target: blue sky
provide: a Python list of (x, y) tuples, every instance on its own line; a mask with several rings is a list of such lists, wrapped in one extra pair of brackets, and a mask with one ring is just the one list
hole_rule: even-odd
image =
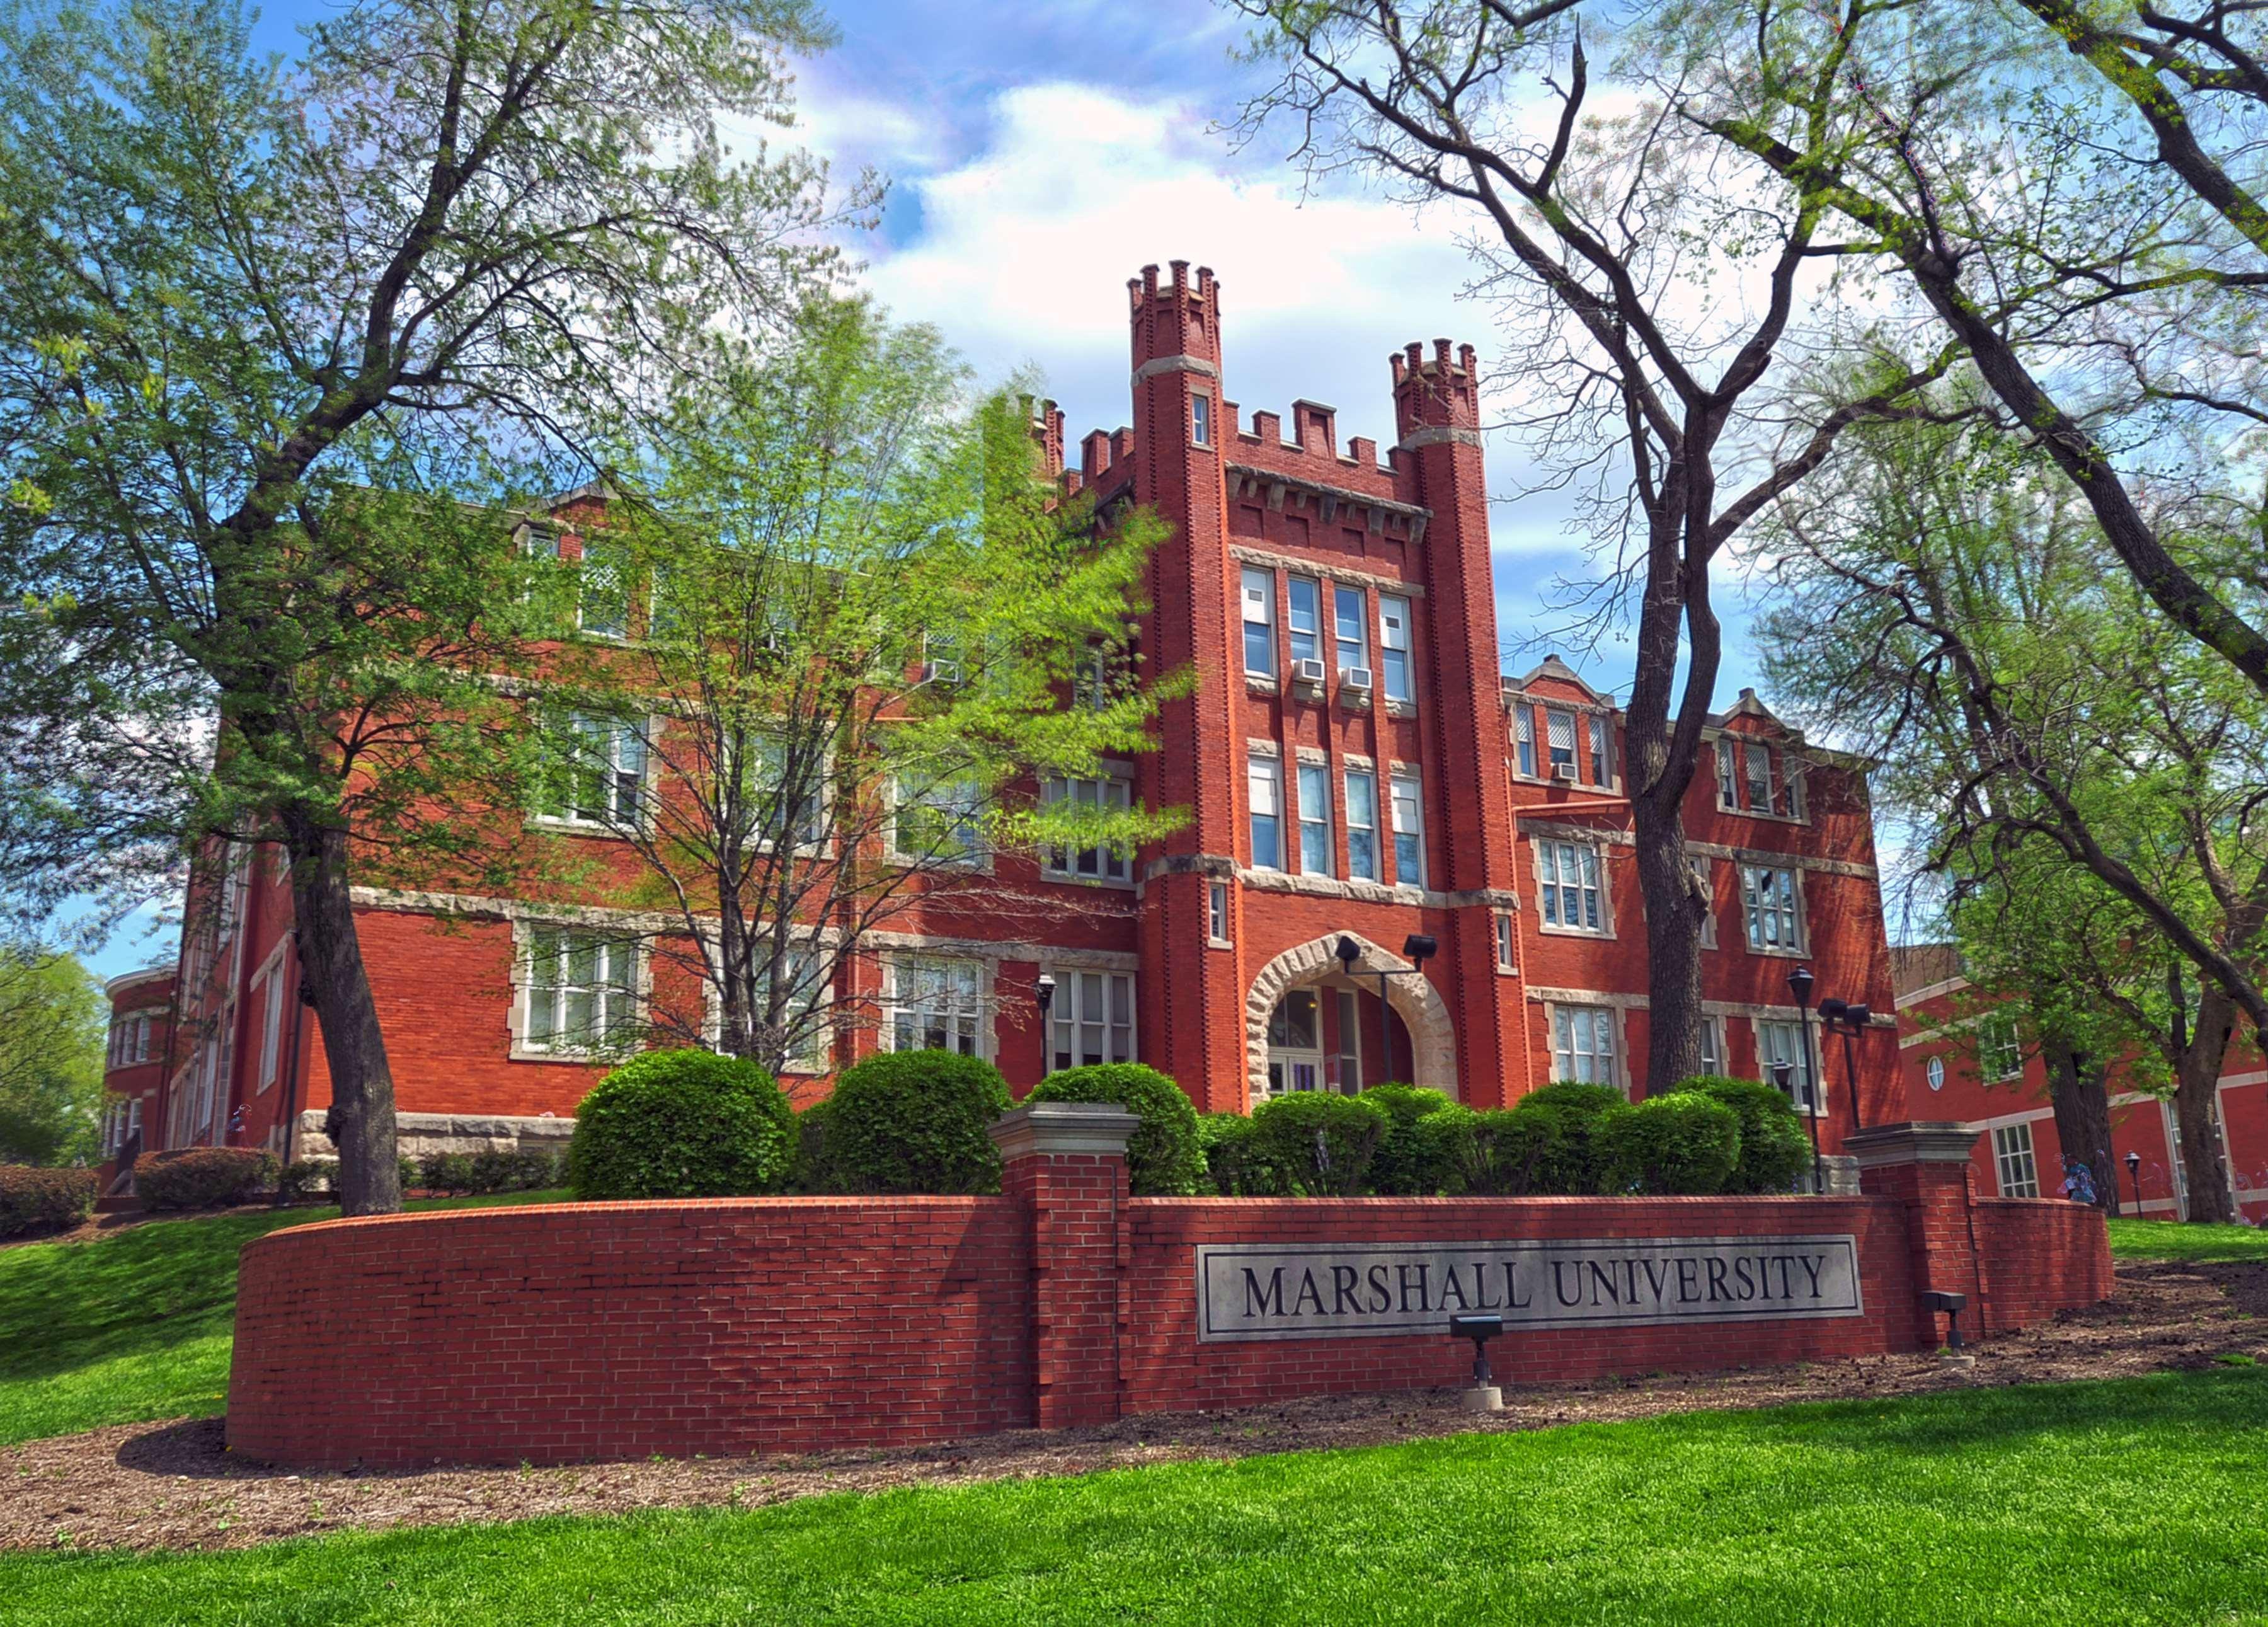
[[(1065, 410), (1071, 438), (1123, 423), (1128, 407), (1125, 280), (1146, 262), (1183, 258), (1215, 268), (1224, 284), (1225, 391), (1246, 416), (1306, 396), (1339, 409), (1339, 436), (1393, 440), (1386, 357), (1410, 341), (1448, 336), (1480, 350), (1484, 381), (1495, 333), (1491, 310), (1459, 298), (1469, 266), (1459, 240), (1469, 223), (1447, 209), (1425, 211), (1346, 186), (1308, 196), (1279, 136), (1238, 150), (1219, 126), (1231, 119), (1255, 71), (1231, 60), (1243, 26), (1204, 0), (1153, 0), (1141, 7), (1063, 0), (1044, 5), (874, 0), (830, 8), (843, 40), (835, 50), (798, 65), (801, 128), (788, 136), (828, 157), (843, 180), (871, 165), (890, 180), (881, 226), (847, 243), (868, 283), (900, 318), (934, 323), (986, 379), (1035, 369)], [(1521, 446), (1502, 431), (1490, 444), (1498, 628), (1512, 665), (1522, 669), (1554, 648), (1602, 688), (1627, 693), (1627, 647), (1611, 641), (1591, 652), (1553, 642), (1552, 585), (1589, 571), (1558, 498), (1518, 496)], [(1729, 637), (1720, 696), (1757, 680), (1735, 589), (1720, 590)], [(264, 47), (290, 52), (296, 26), (330, 9), (300, 0), (263, 12), (257, 37)], [(107, 975), (145, 963), (161, 946), (123, 934), (96, 961)]]

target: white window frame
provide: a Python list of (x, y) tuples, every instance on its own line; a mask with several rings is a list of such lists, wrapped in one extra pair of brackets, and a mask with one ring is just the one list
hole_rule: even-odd
[(1724, 1020), (1721, 1016), (1705, 1013), (1701, 1020), (1702, 1068), (1705, 1076), (1727, 1077), (1727, 1066), (1726, 1059), (1726, 1035)]
[(261, 1044), (254, 1093), (262, 1093), (276, 1082), (280, 1062), (284, 983), (284, 963), (280, 946), (277, 953), (271, 955), (261, 975), (264, 981), (261, 1005)]
[[(1296, 765), (1295, 782), (1298, 789), (1299, 873), (1330, 878), (1336, 874), (1331, 815), (1331, 775), (1328, 764), (1301, 762)], [(1320, 843), (1320, 862), (1311, 862), (1310, 839), (1314, 836)]]
[[(981, 784), (971, 777), (939, 781), (909, 795), (900, 780), (891, 782), (892, 807), (886, 843), (888, 858), (902, 865), (924, 865), (933, 868), (990, 872), (993, 854), (981, 821), (986, 802)], [(909, 850), (900, 843), (900, 820), (903, 809), (919, 805), (934, 812), (956, 816), (954, 828), (966, 822), (971, 836), (966, 850), (957, 856), (943, 850), (932, 853)], [(948, 789), (974, 791), (967, 807), (935, 805), (927, 799)]]
[(1701, 926), (1700, 940), (1703, 949), (1713, 949), (1719, 947), (1719, 939), (1715, 896), (1714, 862), (1708, 855), (1688, 853), (1688, 863), (1706, 899)]
[[(1248, 755), (1248, 842), (1251, 854), (1250, 864), (1255, 870), (1283, 871), (1288, 856), (1285, 846), (1283, 779), (1280, 759), (1255, 753)], [(1260, 837), (1263, 821), (1268, 821), (1272, 833), (1273, 859), (1263, 858)]]
[[(1399, 769), (1389, 772), (1389, 800), (1395, 841), (1395, 885), (1423, 887), (1426, 882), (1425, 826), (1422, 781), (1415, 769)], [(1405, 845), (1415, 859), (1406, 874), (1403, 862)]]
[[(1545, 710), (1546, 739), (1542, 766), (1546, 777), (1554, 777), (1562, 751), (1572, 777), (1580, 777), (1577, 741), (1576, 713), (1568, 708), (1549, 707)], [(1565, 738), (1564, 747), (1560, 740), (1563, 726)]]
[[(1333, 644), (1336, 672), (1342, 674), (1357, 666), (1367, 667), (1370, 644), (1368, 593), (1363, 586), (1336, 581), (1332, 585)], [(1348, 635), (1345, 607), (1351, 603), (1358, 607), (1355, 634)]]
[[(1286, 579), (1286, 642), (1289, 659), (1295, 663), (1303, 659), (1321, 659), (1322, 652), (1322, 626), (1323, 595), (1323, 585), (1320, 578), (1293, 572)], [(1305, 612), (1306, 628), (1300, 625), (1303, 616), (1300, 599), (1303, 589), (1313, 597)]]
[[(831, 1067), (835, 1048), (834, 1022), (828, 1019), (809, 1027), (801, 1049), (783, 1057), (780, 1071), (793, 1074), (823, 1074)], [(792, 987), (788, 1003), (791, 1020), (807, 1015), (823, 1003), (831, 1010), (836, 1005), (832, 967), (824, 976), (814, 979), (791, 975)], [(713, 1048), (721, 1039), (723, 1002), (713, 981), (703, 980), (703, 1041)], [(826, 946), (807, 929), (794, 929), (788, 949), (792, 962), (800, 959), (807, 970), (815, 961), (826, 958)], [(707, 946), (710, 953), (716, 953), (713, 939)]]
[(1539, 777), (1536, 769), (1536, 749), (1533, 706), (1523, 699), (1516, 707), (1514, 712), (1513, 734), (1515, 749), (1514, 771), (1521, 778), (1533, 780)]
[(1554, 1082), (1590, 1082), (1622, 1089), (1620, 1020), (1614, 1006), (1571, 1002), (1555, 1002), (1551, 1008), (1551, 1070)]
[(1496, 971), (1502, 975), (1518, 975), (1518, 949), (1516, 917), (1514, 911), (1499, 909), (1493, 913), (1493, 934)]
[[(1135, 974), (1086, 966), (1043, 964), (1042, 969), (1056, 979), (1056, 990), (1049, 1011), (1043, 1046), (1043, 1072), (1049, 1074), (1087, 1064), (1082, 1042), (1086, 1029), (1101, 1029), (1101, 1064), (1138, 1062), (1138, 1004)], [(1101, 1015), (1090, 1015), (1086, 1009), (1091, 996), (1101, 1003)], [(1071, 1060), (1061, 1061), (1067, 1042)], [(1123, 998), (1123, 1021), (1116, 1016)]]
[[(515, 998), (513, 1002), (512, 1056), (514, 1059), (582, 1061), (611, 1059), (634, 1054), (642, 1044), (648, 1008), (650, 960), (639, 940), (608, 928), (566, 921), (526, 917), (515, 922)], [(610, 969), (618, 957), (626, 958), (625, 982), (617, 983), (610, 975), (586, 986), (593, 998), (594, 1027), (585, 1041), (565, 1036), (564, 1005), (584, 986), (568, 981), (563, 966), (556, 983), (538, 985), (538, 957), (548, 953), (563, 962), (576, 951), (577, 939), (599, 940), (589, 946), (605, 953)], [(547, 1019), (548, 1032), (539, 1038), (535, 1032), (539, 996), (549, 994), (551, 1008)], [(628, 1001), (628, 1009), (618, 1016), (599, 1000), (601, 991), (618, 992)], [(637, 1030), (622, 1038), (613, 1037), (623, 1027)]]
[[(995, 1049), (991, 966), (984, 961), (954, 954), (903, 951), (882, 956), (880, 1049), (895, 1052), (898, 1049), (900, 1019), (911, 1015), (925, 1031), (918, 1037), (929, 1037), (921, 1013), (933, 1012), (941, 1015), (949, 1038), (966, 1024), (975, 1049), (964, 1053), (990, 1061)], [(974, 993), (967, 1002), (954, 997), (939, 1005), (910, 998), (905, 985), (917, 973), (929, 985), (923, 992), (933, 991), (939, 983), (961, 981), (968, 974)], [(958, 997), (960, 990), (946, 990), (948, 995)], [(956, 1043), (943, 1048), (960, 1051)]]
[[(1134, 883), (1134, 856), (1131, 850), (1106, 843), (1075, 850), (1064, 845), (1053, 845), (1042, 850), (1042, 870), (1048, 877), (1093, 884), (1131, 887)], [(1102, 773), (1090, 777), (1051, 778), (1042, 782), (1042, 799), (1049, 803), (1067, 799), (1089, 806), (1131, 810), (1131, 772), (1107, 766)]]
[(1209, 447), (1214, 444), (1211, 420), (1211, 398), (1208, 392), (1199, 390), (1191, 392), (1191, 439), (1194, 445)]
[(1613, 761), (1613, 733), (1610, 718), (1603, 712), (1594, 712), (1587, 715), (1587, 733), (1590, 768), (1589, 784), (1597, 788), (1610, 788), (1616, 782)]
[[(1740, 865), (1745, 942), (1750, 953), (1799, 958), (1809, 953), (1801, 871), (1796, 865), (1760, 865), (1744, 862)], [(1773, 896), (1768, 901), (1758, 883), (1759, 877), (1782, 878), (1786, 883), (1786, 898), (1780, 898), (1778, 882), (1772, 883)], [(1792, 939), (1774, 942), (1765, 930), (1783, 928), (1793, 934)]]
[(1720, 736), (1713, 744), (1717, 772), (1717, 804), (1719, 811), (1742, 812), (1739, 799), (1739, 769), (1734, 757), (1737, 742), (1730, 736)]
[(1233, 947), (1233, 920), (1230, 907), (1229, 884), (1226, 880), (1210, 880), (1207, 887), (1207, 922), (1209, 947), (1229, 948)]
[(1414, 702), (1412, 600), (1403, 595), (1381, 593), (1379, 598), (1380, 690), (1388, 703), (1409, 704)]
[[(1344, 775), (1347, 807), (1345, 821), (1348, 842), (1349, 879), (1376, 883), (1381, 876), (1376, 771), (1368, 768), (1349, 768)], [(1354, 781), (1364, 781), (1368, 804), (1366, 819), (1357, 818), (1362, 806), (1354, 791)], [(1359, 865), (1356, 858), (1358, 833), (1368, 843), (1368, 865)]]
[(621, 585), (621, 626), (593, 625), (589, 614), (590, 588), (596, 574), (602, 571), (611, 575), (626, 568), (620, 563), (606, 563), (603, 557), (608, 551), (608, 546), (602, 543), (598, 550), (602, 558), (594, 562), (592, 541), (587, 537), (582, 540), (580, 556), (576, 564), (577, 629), (585, 637), (615, 642), (627, 641), (630, 637), (632, 601), (632, 592), (627, 581)]
[[(588, 833), (608, 834), (645, 818), (644, 800), (652, 773), (653, 723), (650, 718), (613, 718), (602, 713), (570, 706), (556, 715), (559, 732), (576, 740), (567, 758), (547, 767), (546, 773), (569, 777), (553, 806), (539, 806), (531, 816), (529, 823)], [(593, 770), (605, 775), (608, 813), (594, 818), (580, 806), (578, 779)], [(603, 759), (585, 767), (585, 752), (599, 755), (590, 743), (598, 740), (604, 730)], [(624, 768), (624, 742), (637, 741), (636, 771)], [(625, 796), (632, 799), (631, 814), (626, 816), (618, 811)]]
[(1806, 1041), (1805, 1020), (1799, 1012), (1785, 1016), (1756, 1017), (1753, 1020), (1757, 1070), (1763, 1083), (1773, 1084), (1773, 1065), (1783, 1060), (1790, 1064), (1792, 1095), (1798, 1110), (1818, 1115), (1825, 1112), (1824, 1092), (1813, 1075), (1814, 1047)]
[[(1246, 676), (1272, 680), (1277, 676), (1278, 654), (1276, 625), (1276, 573), (1271, 570), (1245, 565), (1240, 578), (1241, 658)], [(1264, 639), (1266, 664), (1256, 667), (1252, 664), (1256, 629)]]
[[(1598, 843), (1558, 837), (1535, 839), (1533, 844), (1536, 882), (1539, 931), (1546, 933), (1603, 938), (1614, 935), (1604, 850)], [(1579, 918), (1572, 924), (1563, 919), (1571, 892)], [(1573, 880), (1566, 879), (1565, 865), (1571, 855), (1574, 862)], [(1596, 924), (1585, 924), (1580, 917), (1595, 911)]]
[[(799, 852), (822, 852), (831, 842), (831, 809), (829, 797), (832, 776), (833, 757), (831, 752), (822, 753), (819, 788), (804, 813), (804, 827), (795, 834), (793, 847)], [(769, 784), (753, 783), (745, 788), (745, 796), (751, 798), (777, 794), (777, 773)], [(761, 847), (769, 850), (776, 844), (766, 832), (759, 829), (755, 837)], [(778, 755), (783, 766), (786, 749), (783, 742)], [(777, 739), (777, 735), (761, 735), (758, 739)], [(771, 821), (768, 819), (762, 822), (768, 827)]]
[(2024, 1120), (1994, 1126), (1992, 1131), (1998, 1195), (2007, 1198), (2036, 1198), (2041, 1196), (2035, 1144), (2031, 1124)]
[(1977, 1022), (1977, 1041), (1980, 1076), (1985, 1083), (1999, 1083), (2020, 1078), (2025, 1067), (2021, 1035), (2014, 1016), (2006, 1012), (1989, 1012)]

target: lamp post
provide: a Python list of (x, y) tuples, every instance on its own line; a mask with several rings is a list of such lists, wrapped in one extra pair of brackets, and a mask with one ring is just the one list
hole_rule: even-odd
[(1843, 1036), (1846, 1066), (1846, 1077), (1852, 1101), (1853, 1130), (1863, 1128), (1854, 1051), (1854, 1038), (1865, 1031), (1871, 1018), (1871, 1009), (1867, 1004), (1851, 1004), (1834, 998), (1821, 999), (1818, 1009), (1823, 1025), (1830, 1033), (1838, 1033)]
[(2139, 1181), (2139, 1172), (2142, 1160), (2139, 1152), (2131, 1150), (2124, 1157), (2134, 1194), (2135, 1217), (2138, 1220), (2143, 1218), (2142, 1196)]
[(1815, 1153), (1815, 1195), (1824, 1195), (1823, 1166), (1818, 1131), (1819, 1108), (1823, 1104), (1817, 1058), (1811, 1031), (1811, 998), (1815, 980), (1807, 967), (1800, 965), (1789, 975), (1786, 982), (1798, 1005), (1807, 1080), (1813, 1100), (1804, 1105)]
[(1042, 971), (1035, 980), (1034, 989), (1041, 1019), (1043, 1076), (1050, 1071), (1049, 1064), (1052, 1053), (1052, 1038), (1049, 1018), (1057, 988), (1057, 981), (1052, 975)]
[[(1438, 941), (1431, 935), (1412, 933), (1406, 937), (1403, 953), (1413, 964), (1406, 968), (1378, 968), (1381, 1007), (1381, 1043), (1387, 1042), (1384, 1015), (1390, 1007), (1388, 1000), (1388, 979), (1393, 975), (1423, 975), (1424, 962), (1438, 953)], [(1333, 948), (1334, 956), (1340, 961), (1344, 974), (1351, 978), (1363, 952), (1361, 944), (1350, 934), (1342, 934)], [(1391, 1071), (1390, 1048), (1387, 1052), (1387, 1068)]]

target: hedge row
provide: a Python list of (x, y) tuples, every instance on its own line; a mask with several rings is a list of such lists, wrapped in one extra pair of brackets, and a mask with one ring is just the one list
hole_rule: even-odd
[(38, 1235), (71, 1230), (88, 1218), (97, 1197), (98, 1176), (94, 1169), (0, 1165), (0, 1238)]
[(178, 1152), (142, 1155), (134, 1166), (134, 1189), (145, 1209), (178, 1210), (232, 1206), (247, 1203), (275, 1187), (280, 1168), (275, 1155), (263, 1150), (236, 1147), (199, 1147)]

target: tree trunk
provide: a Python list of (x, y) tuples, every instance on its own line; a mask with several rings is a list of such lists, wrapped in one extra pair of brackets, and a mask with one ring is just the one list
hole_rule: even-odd
[(2105, 1070), (2068, 1047), (2049, 1046), (2045, 1055), (2055, 1125), (2064, 1156), (2083, 1161), (2094, 1179), (2098, 1205), (2113, 1216), (2121, 1213), (2117, 1166), (2114, 1156)]
[(1644, 1093), (1662, 1094), (1702, 1071), (1701, 906), (1686, 855), (1682, 809), (1676, 801), (1662, 805), (1647, 797), (1633, 803), (1637, 868), (1645, 904), (1648, 962), (1648, 1047)]
[(291, 862), (291, 881), (302, 974), (320, 1024), (331, 1083), (333, 1137), (339, 1149), (338, 1188), (342, 1211), (349, 1216), (398, 1212), (401, 1205), (394, 1092), (383, 1036), (360, 952), (347, 873), (345, 833), (302, 809), (286, 809), (280, 817)]
[(2175, 1103), (2188, 1197), (2187, 1220), (2197, 1223), (2234, 1223), (2238, 1218), (2233, 1200), (2226, 1160), (2213, 1112), (2219, 1080), (2235, 1012), (2226, 991), (2209, 983), (2205, 987), (2195, 1023), (2177, 1066)]

